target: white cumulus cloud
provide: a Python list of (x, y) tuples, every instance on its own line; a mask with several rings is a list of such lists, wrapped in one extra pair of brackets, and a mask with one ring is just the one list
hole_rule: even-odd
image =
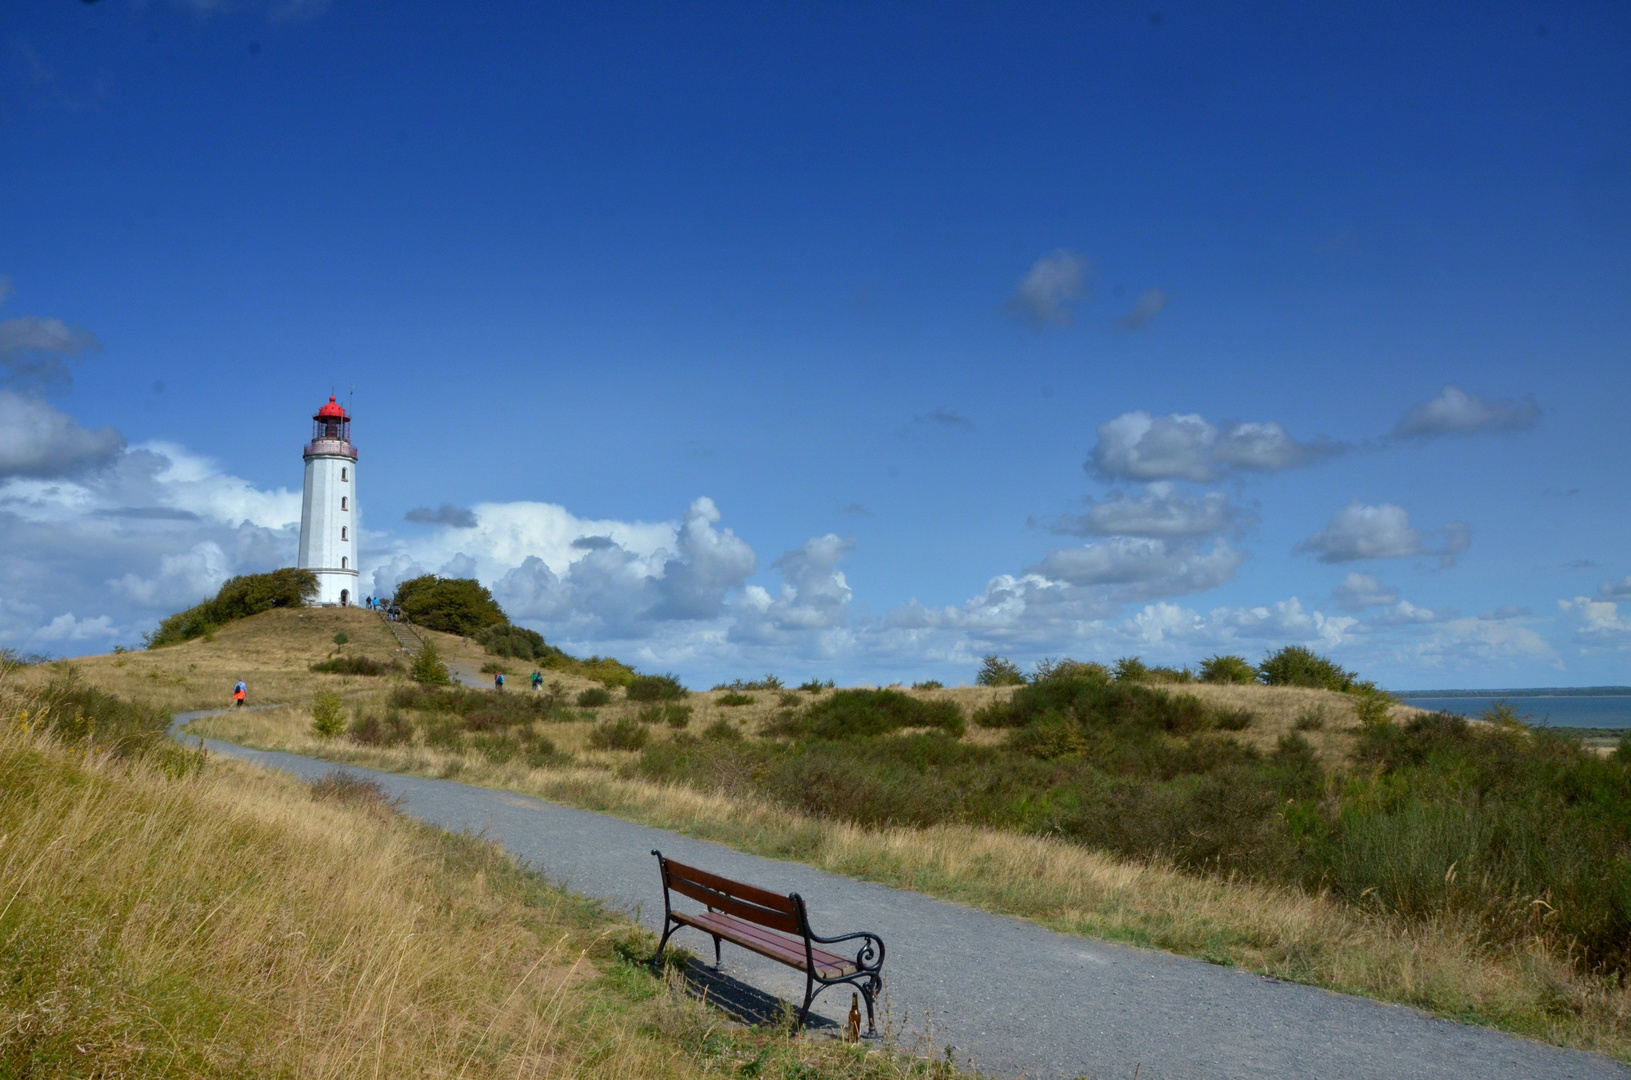
[(1105, 478), (1150, 482), (1166, 480), (1211, 481), (1240, 472), (1276, 472), (1341, 452), (1343, 447), (1327, 440), (1297, 441), (1278, 422), (1263, 422), (1214, 424), (1197, 414), (1152, 415), (1142, 411), (1129, 412), (1097, 426), (1097, 441), (1085, 468)]
[(1454, 523), (1426, 534), (1411, 525), (1407, 511), (1394, 504), (1367, 505), (1356, 502), (1338, 512), (1326, 527), (1295, 547), (1296, 552), (1316, 555), (1322, 562), (1333, 563), (1369, 559), (1410, 557), (1428, 555), (1438, 557), (1446, 567), (1470, 545), (1470, 530), (1463, 523)]
[(1017, 285), (1006, 307), (1013, 314), (1029, 321), (1039, 329), (1053, 325), (1069, 325), (1073, 320), (1072, 302), (1083, 293), (1091, 268), (1081, 256), (1068, 250), (1060, 249), (1038, 260)]
[(1237, 530), (1251, 521), (1251, 515), (1233, 506), (1224, 493), (1213, 491), (1197, 496), (1165, 480), (1147, 484), (1142, 495), (1130, 496), (1116, 490), (1101, 502), (1089, 501), (1089, 509), (1083, 514), (1063, 517), (1053, 525), (1056, 531), (1092, 536), (1133, 536), (1172, 539), (1199, 538)]
[(1518, 400), (1490, 401), (1468, 393), (1453, 385), (1447, 385), (1438, 395), (1411, 408), (1395, 428), (1394, 436), (1402, 438), (1523, 430), (1532, 427), (1540, 414), (1540, 408), (1531, 395)]

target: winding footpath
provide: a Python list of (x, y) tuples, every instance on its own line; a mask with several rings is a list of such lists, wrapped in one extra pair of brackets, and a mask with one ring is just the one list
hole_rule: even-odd
[[(349, 771), (375, 779), (417, 819), (451, 830), (480, 832), (558, 884), (626, 911), (655, 931), (663, 913), (653, 847), (676, 859), (781, 892), (801, 892), (821, 933), (874, 930), (887, 944), (885, 1022), (903, 1045), (941, 1054), (950, 1045), (959, 1064), (973, 1063), (983, 1075), (1060, 1080), (1140, 1080), (1465, 1078), (1469, 1080), (1631, 1079), (1631, 1071), (1606, 1057), (1551, 1047), (1490, 1030), (1438, 1020), (1416, 1010), (1287, 983), (1190, 959), (1060, 934), (1040, 926), (906, 891), (855, 880), (512, 793), (346, 766)], [(724, 974), (785, 999), (802, 1000), (802, 976), (727, 945)], [(338, 767), (332, 762), (206, 740), (210, 752), (313, 779)], [(816, 1011), (841, 1024), (850, 1002), (842, 987), (817, 1000)], [(676, 940), (700, 955), (712, 952), (703, 936), (683, 931)], [(177, 715), (172, 732), (211, 712)]]

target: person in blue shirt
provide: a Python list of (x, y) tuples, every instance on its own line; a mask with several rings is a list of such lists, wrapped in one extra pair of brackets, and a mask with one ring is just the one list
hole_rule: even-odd
[(494, 676), (495, 690), (503, 690), (504, 686), (504, 676), (502, 672), (496, 672)]

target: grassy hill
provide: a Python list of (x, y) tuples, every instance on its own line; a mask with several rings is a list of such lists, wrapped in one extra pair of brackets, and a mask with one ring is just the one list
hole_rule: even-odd
[[(396, 643), (372, 615), (331, 609), (268, 612), (176, 649), (75, 661), (87, 680), (168, 705), (216, 704), (244, 671), (258, 700), (285, 700), (284, 708), (198, 720), (191, 731), (269, 748), (515, 790), (1032, 919), (1058, 929), (1176, 951), (1285, 978), (1422, 1006), (1438, 1013), (1631, 1058), (1631, 996), (1623, 988), (1622, 920), (1631, 903), (1624, 832), (1631, 795), (1623, 759), (1589, 753), (1569, 740), (1507, 724), (1464, 724), (1395, 704), (1378, 713), (1353, 693), (1266, 686), (1039, 680), (1026, 686), (849, 691), (758, 683), (698, 692), (649, 686), (646, 698), (554, 672), (541, 693), (519, 685), (530, 664), (497, 660), (467, 638), (430, 635), (458, 671), (504, 664), (514, 677), (508, 691), (420, 687), (404, 676), (323, 676), (308, 669), (338, 652), (389, 656)], [(337, 735), (313, 732), (312, 698), (321, 689), (341, 693)]]

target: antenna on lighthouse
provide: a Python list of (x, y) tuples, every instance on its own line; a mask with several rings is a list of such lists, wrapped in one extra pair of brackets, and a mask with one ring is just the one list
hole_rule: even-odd
[(354, 397), (355, 384), (351, 383), (348, 389), (348, 398), (347, 411), (348, 417), (352, 412), (352, 404)]

